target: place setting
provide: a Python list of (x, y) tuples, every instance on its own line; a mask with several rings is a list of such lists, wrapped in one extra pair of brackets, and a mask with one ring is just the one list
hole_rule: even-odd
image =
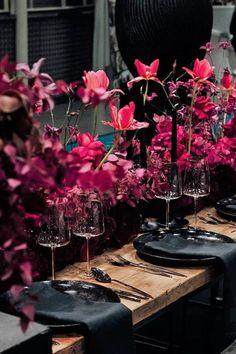
[[(227, 245), (235, 242), (231, 237), (215, 232), (211, 232), (198, 227), (198, 220), (203, 218), (197, 214), (198, 204), (198, 198), (209, 196), (210, 190), (210, 179), (209, 168), (205, 158), (192, 157), (188, 159), (185, 170), (182, 174), (182, 179), (176, 163), (171, 162), (167, 164), (163, 164), (163, 173), (158, 173), (157, 180), (156, 197), (166, 200), (166, 222), (165, 227), (158, 231), (143, 234), (135, 239), (133, 244), (138, 256), (148, 262), (156, 264), (163, 264), (172, 266), (201, 265), (212, 263), (216, 261), (217, 257), (214, 253), (217, 248), (232, 247)], [(193, 198), (193, 206), (194, 212), (193, 225), (184, 225), (183, 227), (171, 228), (169, 221), (169, 206), (171, 201), (180, 198), (182, 194)], [(233, 203), (234, 199), (230, 198), (216, 204), (216, 211), (223, 204)], [(216, 217), (210, 215), (213, 224), (219, 223)]]

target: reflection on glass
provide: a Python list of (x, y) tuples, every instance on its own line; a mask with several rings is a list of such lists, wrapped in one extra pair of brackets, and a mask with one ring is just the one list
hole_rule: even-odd
[(182, 192), (182, 187), (181, 176), (177, 165), (174, 161), (169, 163), (163, 163), (161, 166), (160, 170), (155, 177), (156, 183), (155, 193), (157, 198), (164, 199), (166, 202), (166, 229), (170, 228), (169, 227), (169, 211), (170, 201), (174, 199), (178, 199), (181, 196)]
[(74, 214), (74, 221), (72, 226), (72, 230), (74, 235), (86, 238), (86, 250), (87, 268), (86, 277), (91, 277), (92, 275), (90, 269), (90, 261), (89, 242), (90, 238), (100, 236), (104, 231), (104, 225), (103, 210), (101, 201), (98, 199), (97, 195), (92, 192), (82, 193), (77, 195), (76, 208)]
[(193, 197), (194, 201), (194, 228), (197, 229), (197, 202), (199, 197), (203, 197), (208, 195), (210, 191), (210, 178), (209, 167), (207, 161), (203, 158), (190, 158), (187, 163), (184, 175), (183, 188), (183, 193), (188, 196)]
[(52, 280), (55, 280), (55, 257), (54, 253), (56, 247), (62, 247), (68, 244), (70, 240), (71, 234), (67, 223), (66, 216), (66, 207), (64, 203), (59, 203), (56, 205), (52, 205), (48, 207), (47, 217), (41, 228), (39, 235), (37, 240), (38, 244), (44, 247), (50, 247), (51, 249)]

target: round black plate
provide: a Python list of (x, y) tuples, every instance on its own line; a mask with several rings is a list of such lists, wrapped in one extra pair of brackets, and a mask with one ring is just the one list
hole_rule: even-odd
[(101, 285), (81, 281), (73, 280), (56, 280), (52, 281), (44, 281), (58, 291), (69, 294), (74, 297), (78, 297), (81, 299), (97, 302), (111, 302), (115, 303), (120, 302), (119, 296), (112, 290)]
[[(167, 234), (167, 231), (163, 230), (154, 234), (148, 234), (142, 235), (135, 239), (133, 243), (134, 247), (137, 251), (138, 256), (144, 260), (154, 264), (163, 264), (181, 266), (192, 266), (208, 264), (213, 262), (217, 258), (213, 257), (205, 257), (199, 258), (171, 256), (172, 255), (165, 255), (162, 253), (158, 254), (155, 250), (155, 254), (150, 251), (147, 251), (144, 247), (147, 242), (153, 241), (157, 241), (165, 237)], [(224, 242), (233, 244), (234, 240), (227, 236), (203, 230), (187, 229), (180, 229), (178, 230), (169, 230), (168, 234), (170, 234), (174, 237), (177, 236), (182, 237), (188, 240), (204, 243), (220, 243)]]
[(228, 198), (222, 199), (221, 200), (217, 202), (215, 208), (217, 212), (221, 217), (232, 220), (236, 220), (236, 197), (232, 197)]

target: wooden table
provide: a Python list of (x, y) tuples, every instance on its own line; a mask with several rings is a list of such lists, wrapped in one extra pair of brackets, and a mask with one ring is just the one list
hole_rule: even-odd
[[(92, 262), (93, 265), (101, 268), (109, 273), (112, 278), (121, 280), (145, 291), (153, 296), (153, 299), (145, 300), (140, 303), (133, 302), (126, 300), (121, 300), (132, 312), (133, 324), (135, 325), (164, 309), (164, 308), (205, 285), (208, 284), (216, 278), (216, 273), (213, 266), (207, 266), (172, 268), (171, 269), (179, 271), (185, 275), (185, 277), (173, 276), (169, 278), (144, 272), (138, 268), (132, 267), (116, 267), (105, 262), (103, 254), (95, 258)], [(76, 334), (71, 334), (68, 336), (57, 336), (54, 338), (57, 344), (53, 346), (53, 353), (62, 354), (81, 354), (85, 353), (84, 342), (83, 337)], [(79, 276), (82, 269), (85, 269), (85, 263), (77, 263), (67, 267), (57, 274), (57, 279), (66, 280), (81, 280)], [(220, 224), (216, 225), (205, 224), (199, 220), (199, 227), (206, 230), (221, 233), (236, 239), (236, 226), (224, 225)], [(140, 261), (131, 243), (119, 249), (106, 251), (106, 254), (121, 254), (132, 261)], [(210, 208), (206, 208), (198, 214), (205, 217), (209, 213), (216, 215), (215, 210)], [(193, 216), (189, 216), (190, 224), (193, 220)], [(115, 284), (106, 284), (107, 287), (111, 287)]]

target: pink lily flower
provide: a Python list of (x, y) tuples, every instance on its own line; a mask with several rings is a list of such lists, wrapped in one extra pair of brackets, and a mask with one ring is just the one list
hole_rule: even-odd
[(161, 84), (161, 82), (156, 76), (158, 70), (159, 64), (159, 59), (154, 60), (150, 65), (150, 66), (144, 64), (140, 61), (137, 58), (134, 63), (136, 67), (139, 76), (131, 80), (127, 83), (127, 86), (132, 89), (133, 83), (138, 82), (144, 80), (148, 81), (151, 80)]
[(213, 75), (214, 71), (214, 67), (210, 65), (209, 61), (206, 59), (201, 60), (197, 59), (196, 59), (194, 63), (193, 70), (188, 69), (190, 68), (183, 67), (184, 70), (193, 78), (195, 82), (199, 83), (203, 83), (203, 82), (207, 83), (211, 83), (207, 80)]
[(85, 70), (84, 74), (83, 79), (85, 85), (85, 89), (84, 87), (80, 87), (77, 91), (77, 95), (79, 96), (83, 103), (87, 104), (91, 104), (95, 106), (99, 104), (100, 102), (105, 101), (110, 98), (116, 93), (118, 92), (123, 94), (123, 91), (116, 89), (108, 91), (107, 90), (109, 86), (109, 79), (106, 74), (103, 70), (99, 70), (96, 72), (92, 71), (86, 72)]
[(134, 102), (130, 102), (130, 103), (119, 110), (118, 109), (115, 105), (111, 104), (110, 105), (110, 111), (112, 119), (111, 123), (107, 121), (102, 121), (103, 125), (108, 125), (119, 131), (134, 130), (148, 127), (150, 123), (144, 122), (139, 122), (134, 119), (134, 116), (135, 106)]

